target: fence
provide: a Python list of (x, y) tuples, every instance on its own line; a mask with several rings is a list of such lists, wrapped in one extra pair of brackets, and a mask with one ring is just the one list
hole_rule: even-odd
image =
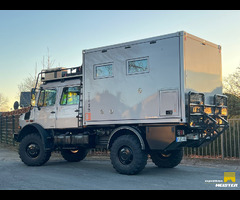
[(19, 117), (19, 115), (14, 115), (10, 116), (0, 116), (0, 142), (3, 143), (15, 146), (16, 144), (13, 138), (13, 134), (16, 130), (17, 132)]
[(214, 141), (208, 145), (204, 147), (194, 148), (184, 148), (184, 154), (185, 156), (194, 157), (201, 157), (218, 158), (225, 159), (223, 158), (240, 159), (240, 119), (228, 119), (229, 124), (229, 128), (219, 137)]
[[(240, 119), (229, 119), (229, 128), (219, 137), (214, 141), (205, 147), (195, 148), (184, 148), (184, 156), (191, 157), (196, 157), (219, 158), (223, 159), (227, 158), (236, 159), (240, 159)], [(0, 115), (0, 143), (3, 143), (14, 146), (19, 145), (13, 139), (13, 134), (17, 129), (19, 121), (19, 117), (21, 112), (27, 112), (23, 110), (16, 113), (9, 113)], [(101, 152), (106, 152), (106, 149), (102, 149), (97, 151)], [(96, 149), (90, 152), (96, 152)]]
[(0, 113), (0, 143), (3, 143), (15, 146), (18, 144), (14, 141), (13, 137), (13, 133), (17, 131), (19, 124), (19, 118), (22, 113), (25, 113), (31, 108), (27, 107), (25, 108), (16, 110), (9, 112), (4, 112)]

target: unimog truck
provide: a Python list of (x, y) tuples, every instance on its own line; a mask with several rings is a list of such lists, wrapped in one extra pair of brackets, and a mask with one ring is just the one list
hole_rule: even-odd
[(77, 162), (83, 160), (90, 149), (99, 148), (109, 149), (111, 162), (115, 170), (122, 174), (136, 174), (143, 170), (147, 163), (148, 155), (158, 167), (173, 168), (181, 162), (183, 155), (183, 147), (199, 147), (207, 144), (216, 139), (228, 127), (227, 116), (227, 98), (222, 93), (221, 46), (212, 43), (185, 32), (181, 31), (175, 33), (82, 51), (82, 65), (78, 67), (45, 69), (39, 73), (36, 87), (32, 89), (31, 94), (32, 105), (30, 111), (20, 116), (18, 132), (14, 134), (15, 140), (20, 143), (19, 148), (19, 154), (22, 161), (28, 166), (40, 166), (48, 161), (52, 152), (56, 150), (60, 151), (64, 159), (70, 162)]

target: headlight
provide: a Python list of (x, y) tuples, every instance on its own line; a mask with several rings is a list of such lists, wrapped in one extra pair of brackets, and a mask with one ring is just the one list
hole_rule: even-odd
[(189, 123), (190, 127), (201, 127), (201, 126), (203, 122), (204, 104), (204, 94), (200, 93), (189, 92)]
[(214, 114), (214, 107), (209, 106), (205, 106), (204, 109), (204, 113), (208, 114), (209, 115)]
[(217, 118), (216, 121), (217, 121), (219, 125), (223, 124), (223, 121), (219, 118)]
[(202, 113), (202, 109), (203, 110), (201, 106), (191, 106), (190, 108), (190, 112), (193, 113)]
[(227, 96), (223, 95), (215, 95), (214, 98), (216, 108), (215, 111), (215, 115), (220, 115), (226, 117), (228, 113), (227, 108)]
[(31, 103), (32, 104), (30, 105), (35, 106), (36, 100), (35, 102), (35, 98), (34, 101), (32, 98)]
[(228, 112), (227, 113), (227, 108), (225, 107), (224, 106), (221, 110), (221, 115), (223, 116), (227, 116)]

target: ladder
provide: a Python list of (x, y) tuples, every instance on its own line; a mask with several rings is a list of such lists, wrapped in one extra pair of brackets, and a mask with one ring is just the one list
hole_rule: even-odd
[(80, 81), (80, 90), (79, 99), (78, 114), (77, 119), (78, 117), (78, 127), (81, 128), (83, 127), (83, 79), (81, 75), (80, 79), (81, 83)]

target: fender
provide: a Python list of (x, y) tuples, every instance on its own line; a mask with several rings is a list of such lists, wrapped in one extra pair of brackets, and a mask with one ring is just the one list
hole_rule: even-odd
[(128, 126), (123, 126), (119, 127), (113, 130), (109, 138), (107, 146), (107, 149), (110, 149), (113, 142), (115, 138), (119, 136), (122, 133), (119, 133), (125, 130), (132, 132), (132, 134), (135, 134), (138, 138), (141, 145), (141, 149), (144, 150), (145, 150), (145, 143), (141, 134), (141, 131), (138, 129), (134, 127)]
[(18, 134), (17, 141), (18, 142), (19, 142), (27, 135), (33, 133), (38, 133), (41, 137), (42, 140), (44, 144), (45, 150), (51, 150), (52, 148), (52, 142), (49, 141), (49, 139), (53, 139), (52, 138), (51, 134), (40, 125), (36, 123), (31, 123), (33, 124), (29, 124), (24, 127), (23, 128)]

